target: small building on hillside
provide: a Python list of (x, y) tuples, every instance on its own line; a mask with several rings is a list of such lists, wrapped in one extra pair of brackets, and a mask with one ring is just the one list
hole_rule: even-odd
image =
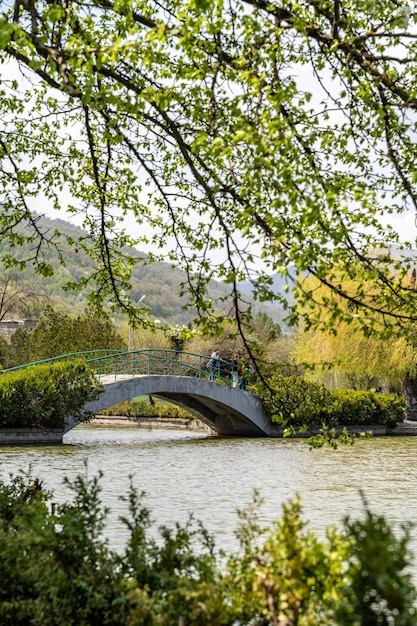
[(10, 344), (11, 337), (14, 333), (19, 327), (28, 328), (34, 328), (36, 324), (36, 321), (31, 319), (24, 319), (14, 320), (9, 319), (5, 320), (0, 320), (0, 335)]

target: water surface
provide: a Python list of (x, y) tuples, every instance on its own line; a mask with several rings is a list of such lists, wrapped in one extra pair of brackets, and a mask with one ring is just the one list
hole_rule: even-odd
[(72, 478), (79, 474), (94, 476), (102, 472), (102, 500), (112, 510), (106, 532), (112, 547), (119, 549), (125, 544), (126, 534), (117, 517), (127, 511), (119, 495), (127, 494), (130, 475), (137, 489), (146, 492), (146, 504), (151, 510), (156, 525), (172, 525), (176, 522), (184, 523), (192, 512), (215, 535), (216, 545), (230, 552), (238, 546), (235, 534), (238, 523), (237, 508), (243, 509), (251, 502), (253, 491), (258, 490), (264, 499), (260, 512), (262, 521), (266, 524), (280, 516), (282, 504), (286, 503), (298, 493), (302, 499), (304, 514), (312, 529), (322, 536), (329, 524), (341, 525), (344, 515), (359, 516), (363, 510), (360, 492), (364, 493), (372, 510), (383, 514), (396, 525), (403, 521), (417, 521), (416, 481), (417, 477), (417, 437), (376, 438), (369, 440), (358, 440), (353, 447), (341, 447), (335, 451), (330, 449), (310, 450), (305, 440), (226, 438), (208, 435), (201, 431), (145, 429), (141, 428), (87, 425), (75, 428), (66, 435), (62, 446), (17, 447), (0, 447), (0, 477), (5, 479), (10, 472), (29, 471), (42, 479), (46, 487), (54, 492), (54, 501), (68, 500), (70, 493), (63, 483), (64, 476)]

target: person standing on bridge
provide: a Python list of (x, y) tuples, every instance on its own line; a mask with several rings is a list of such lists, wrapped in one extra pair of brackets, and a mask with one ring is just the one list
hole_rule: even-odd
[(248, 356), (240, 362), (238, 372), (240, 377), (239, 388), (245, 391), (247, 386), (250, 374), (254, 371), (252, 366), (249, 362), (249, 358)]
[(215, 379), (215, 374), (219, 364), (220, 364), (221, 359), (219, 353), (217, 349), (215, 349), (211, 355), (211, 359), (209, 364), (210, 374), (210, 381), (214, 381)]
[(239, 376), (238, 372), (239, 366), (238, 355), (234, 354), (230, 362), (231, 364), (232, 388), (236, 388), (238, 386), (239, 382)]

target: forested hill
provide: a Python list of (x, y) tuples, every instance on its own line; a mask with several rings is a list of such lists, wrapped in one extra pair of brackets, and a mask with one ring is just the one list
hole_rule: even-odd
[[(65, 242), (66, 235), (77, 240), (83, 233), (82, 229), (66, 221), (41, 218), (39, 223), (44, 231), (53, 232), (57, 230), (64, 234), (60, 244), (65, 260), (65, 265), (61, 264), (54, 248), (45, 249), (45, 256), (54, 268), (54, 274), (50, 277), (44, 278), (34, 273), (33, 269), (28, 266), (20, 272), (12, 270), (18, 284), (30, 285), (31, 289), (48, 297), (50, 303), (54, 308), (73, 314), (82, 312), (87, 305), (87, 294), (64, 290), (63, 285), (78, 279), (91, 271), (92, 263), (88, 256), (82, 251), (76, 252)], [(131, 297), (137, 301), (145, 294), (144, 304), (150, 308), (152, 317), (163, 319), (170, 324), (185, 324), (195, 318), (195, 311), (182, 309), (186, 302), (186, 296), (180, 297), (180, 285), (184, 278), (184, 274), (167, 263), (152, 263), (148, 265), (137, 265), (134, 270), (131, 282), (132, 286)], [(278, 305), (268, 304), (257, 304), (254, 310), (265, 312), (278, 322), (282, 321), (282, 310)], [(229, 293), (226, 285), (212, 280), (209, 287), (209, 297), (218, 298)], [(0, 246), (0, 258), (11, 251), (8, 243), (2, 242)], [(21, 253), (21, 258), (31, 257), (34, 251), (24, 246)], [(10, 273), (3, 266), (2, 271), (3, 281)], [(244, 284), (242, 291), (248, 294), (248, 286)]]

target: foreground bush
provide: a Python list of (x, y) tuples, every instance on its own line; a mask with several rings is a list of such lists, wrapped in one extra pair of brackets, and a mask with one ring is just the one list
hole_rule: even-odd
[(255, 494), (253, 505), (240, 514), (241, 524), (238, 533), (240, 548), (231, 556), (216, 554), (213, 540), (200, 525), (191, 519), (185, 527), (161, 528), (159, 540), (150, 538), (151, 515), (142, 503), (143, 496), (131, 488), (127, 498), (129, 514), (120, 522), (128, 527), (128, 541), (123, 555), (114, 553), (102, 537), (106, 513), (100, 503), (99, 478), (87, 481), (80, 477), (68, 484), (74, 492), (73, 501), (58, 507), (51, 507), (51, 495), (44, 492), (40, 481), (18, 477), (6, 484), (0, 481), (0, 560), (2, 564), (2, 583), (0, 587), (0, 623), (4, 626), (180, 626), (389, 626), (417, 624), (416, 592), (408, 572), (410, 561), (407, 547), (411, 528), (406, 525), (398, 537), (382, 517), (376, 517), (366, 507), (362, 521), (346, 520), (343, 531), (329, 529), (325, 540), (320, 541), (307, 527), (301, 516), (300, 504), (297, 500), (283, 507), (283, 516), (268, 528), (261, 528), (257, 514), (259, 499)]
[(284, 377), (276, 375), (268, 379), (268, 388), (264, 385), (257, 385), (256, 391), (264, 400), (266, 410), (273, 422), (279, 423), (289, 427), (323, 427), (345, 426), (354, 424), (363, 425), (385, 425), (391, 428), (404, 419), (405, 400), (394, 394), (380, 394), (370, 391), (362, 391), (342, 390), (328, 391), (322, 383), (309, 382), (300, 377)]
[(0, 428), (59, 428), (64, 426), (64, 418), (73, 415), (82, 421), (90, 416), (82, 410), (86, 402), (96, 399), (103, 388), (85, 362), (86, 361), (62, 361), (49, 364), (40, 364), (12, 372), (0, 373)]

